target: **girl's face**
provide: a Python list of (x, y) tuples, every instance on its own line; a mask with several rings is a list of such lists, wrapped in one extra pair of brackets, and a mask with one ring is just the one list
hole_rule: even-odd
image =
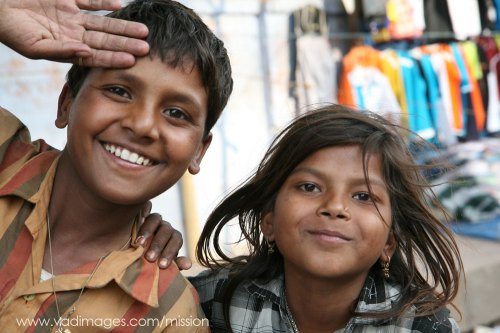
[(332, 279), (344, 279), (364, 281), (372, 265), (379, 259), (386, 261), (393, 254), (395, 247), (394, 236), (390, 233), (391, 215), (390, 197), (384, 181), (380, 156), (371, 155), (368, 162), (368, 173), (372, 194), (370, 194), (364, 177), (362, 155), (358, 145), (324, 148), (312, 154), (296, 167), (279, 190), (273, 210), (265, 215), (261, 224), (262, 231), (269, 241), (274, 241), (284, 258), (286, 274), (297, 274)]

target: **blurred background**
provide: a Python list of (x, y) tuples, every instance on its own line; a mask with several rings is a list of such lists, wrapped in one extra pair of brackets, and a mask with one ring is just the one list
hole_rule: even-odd
[[(275, 134), (294, 117), (304, 112), (311, 105), (328, 102), (338, 102), (386, 114), (440, 148), (440, 156), (427, 151), (416, 152), (415, 157), (421, 164), (440, 157), (455, 165), (453, 173), (427, 175), (432, 183), (447, 183), (436, 188), (436, 192), (454, 219), (454, 225), (464, 258), (467, 282), (457, 302), (462, 314), (462, 331), (493, 331), (500, 320), (500, 292), (497, 286), (500, 279), (500, 165), (500, 106), (498, 72), (500, 68), (500, 38), (495, 34), (500, 28), (498, 5), (500, 1), (482, 0), (180, 0), (183, 4), (194, 9), (225, 43), (233, 66), (234, 92), (221, 118), (213, 130), (214, 140), (203, 161), (200, 173), (194, 177), (186, 175), (178, 185), (153, 200), (153, 210), (159, 213), (184, 235), (185, 245), (181, 253), (193, 257), (194, 246), (207, 216), (224, 195), (249, 176), (256, 167)], [(65, 143), (65, 131), (54, 127), (58, 96), (70, 65), (27, 59), (0, 45), (0, 105), (15, 112), (30, 129), (33, 139), (43, 138), (50, 144), (62, 150)], [(228, 227), (225, 235), (228, 252), (237, 253), (242, 250), (233, 245), (239, 235), (236, 228)]]

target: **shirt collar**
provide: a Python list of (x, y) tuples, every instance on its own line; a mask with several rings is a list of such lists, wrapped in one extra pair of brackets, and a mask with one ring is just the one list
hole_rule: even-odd
[[(396, 285), (391, 284), (381, 276), (376, 274), (369, 274), (361, 291), (356, 310), (357, 313), (375, 312), (380, 312), (392, 310), (393, 304), (401, 297), (400, 288)], [(380, 324), (389, 321), (390, 319), (367, 317), (355, 317), (351, 319), (351, 323), (362, 324)]]
[[(392, 309), (393, 304), (400, 296), (400, 288), (387, 282), (384, 278), (374, 274), (370, 274), (367, 278), (361, 292), (356, 308), (356, 312), (361, 313), (386, 311)], [(273, 303), (284, 308), (283, 298), (284, 294), (284, 278), (282, 274), (277, 277), (267, 282), (251, 281), (244, 283), (244, 288), (253, 296)], [(378, 318), (362, 317), (356, 317), (351, 320), (352, 323), (361, 323), (366, 324), (381, 323), (388, 320)]]
[(282, 306), (281, 302), (283, 297), (284, 291), (284, 278), (282, 273), (279, 276), (267, 282), (253, 281), (249, 281), (244, 283), (244, 287), (249, 293), (251, 295), (276, 304)]
[[(96, 277), (89, 286), (99, 288), (114, 280), (122, 290), (135, 299), (152, 307), (159, 307), (158, 290), (160, 275), (160, 271), (156, 263), (148, 262), (143, 256), (145, 249), (141, 246), (137, 246), (121, 251), (113, 251), (105, 258), (101, 264), (100, 270), (96, 272)], [(135, 240), (138, 232), (137, 223), (134, 223), (132, 231), (131, 244), (135, 244)], [(174, 269), (172, 264), (166, 271)]]

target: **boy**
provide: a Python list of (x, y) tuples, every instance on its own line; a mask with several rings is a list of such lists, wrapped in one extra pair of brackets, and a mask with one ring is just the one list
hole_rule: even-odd
[(4, 110), (0, 111), (0, 265), (0, 327), (6, 331), (47, 331), (47, 322), (60, 332), (87, 332), (96, 330), (143, 331), (201, 331), (209, 329), (202, 319), (195, 291), (181, 275), (174, 264), (161, 272), (156, 265), (142, 259), (142, 248), (135, 249), (130, 246), (136, 239), (136, 224), (141, 218), (140, 210), (144, 203), (174, 185), (186, 170), (193, 174), (199, 173), (201, 161), (211, 141), (210, 131), (226, 104), (232, 89), (231, 69), (225, 48), (194, 12), (178, 3), (167, 0), (137, 0), (109, 16), (147, 24), (150, 55), (137, 59), (134, 66), (126, 69), (87, 68), (76, 65), (71, 68), (59, 99), (56, 127), (67, 127), (68, 143), (62, 152), (53, 151), (42, 140), (31, 144), (28, 132), (18, 120)]

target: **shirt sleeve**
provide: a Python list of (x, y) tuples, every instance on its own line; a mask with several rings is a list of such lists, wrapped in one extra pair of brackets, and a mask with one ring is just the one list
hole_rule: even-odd
[(20, 120), (7, 110), (0, 107), (0, 186), (12, 176), (13, 170), (16, 170), (30, 158), (34, 149), (31, 140), (30, 134), (27, 128)]
[(201, 306), (205, 314), (209, 321), (211, 321), (213, 316), (213, 311), (214, 301), (217, 295), (217, 293), (221, 293), (222, 288), (227, 281), (228, 277), (228, 272), (225, 268), (220, 270), (206, 270), (193, 277), (189, 277), (188, 279), (198, 292)]
[(411, 332), (416, 333), (424, 333), (428, 332), (443, 333), (459, 333), (460, 329), (455, 319), (451, 317), (449, 309), (443, 309), (432, 315), (420, 317), (416, 317), (413, 322), (412, 328)]

